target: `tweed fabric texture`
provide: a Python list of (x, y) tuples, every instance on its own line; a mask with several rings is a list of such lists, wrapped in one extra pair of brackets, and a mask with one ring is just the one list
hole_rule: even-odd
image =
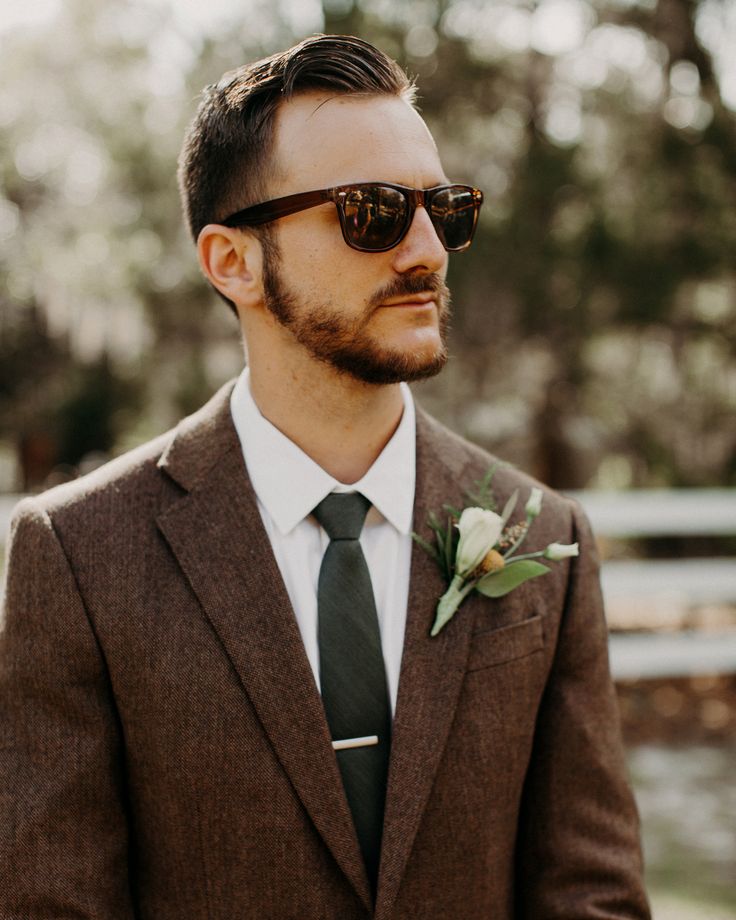
[[(579, 540), (582, 554), (497, 601), (473, 594), (437, 638), (428, 637), (437, 600), (444, 587), (435, 563), (417, 546), (413, 553), (409, 607), (390, 762), (380, 874), (375, 908), (311, 668), (255, 503), (229, 412), (229, 386), (174, 431), (82, 479), (20, 504), (12, 527), (0, 649), (0, 916), (4, 920), (233, 920), (314, 920), (321, 918), (400, 920), (645, 920), (650, 916), (642, 883), (637, 817), (625, 774), (593, 542), (578, 507), (549, 491), (533, 532), (535, 543)], [(417, 423), (417, 483), (414, 529), (427, 538), (427, 511), (465, 503), (464, 491), (485, 473), (493, 459), (419, 412)], [(510, 468), (500, 468), (494, 481), (499, 501), (536, 483)]]

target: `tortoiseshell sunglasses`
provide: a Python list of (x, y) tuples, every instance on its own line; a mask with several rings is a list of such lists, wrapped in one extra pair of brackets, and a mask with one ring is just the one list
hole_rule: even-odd
[(417, 206), (424, 207), (444, 248), (450, 252), (462, 251), (471, 244), (484, 194), (479, 190), (467, 185), (442, 185), (427, 189), (418, 189), (382, 182), (366, 182), (300, 193), (261, 203), (236, 212), (220, 223), (230, 227), (260, 225), (332, 201), (336, 206), (344, 239), (348, 246), (362, 252), (384, 252), (398, 245), (408, 232)]

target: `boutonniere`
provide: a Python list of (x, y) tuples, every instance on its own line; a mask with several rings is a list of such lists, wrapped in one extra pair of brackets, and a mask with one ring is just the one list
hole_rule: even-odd
[(490, 485), (497, 466), (493, 466), (478, 484), (475, 493), (467, 493), (472, 505), (460, 510), (446, 505), (447, 525), (442, 524), (435, 513), (429, 513), (428, 524), (436, 537), (435, 547), (413, 532), (413, 537), (437, 562), (449, 586), (439, 601), (431, 634), (435, 637), (453, 616), (467, 595), (476, 590), (487, 597), (500, 598), (526, 581), (550, 572), (550, 567), (537, 560), (542, 558), (554, 562), (578, 555), (578, 544), (551, 543), (542, 550), (518, 553), (527, 538), (533, 522), (541, 513), (543, 495), (541, 489), (532, 488), (524, 509), (525, 519), (513, 524), (508, 524), (519, 500), (519, 490), (512, 494), (500, 515), (495, 510), (495, 501)]

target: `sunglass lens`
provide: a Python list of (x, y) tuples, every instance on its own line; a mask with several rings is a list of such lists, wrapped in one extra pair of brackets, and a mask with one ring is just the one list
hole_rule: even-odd
[(431, 197), (430, 216), (442, 243), (449, 252), (464, 249), (471, 242), (476, 222), (477, 203), (472, 190), (461, 186), (444, 188)]
[(408, 203), (406, 197), (398, 190), (385, 186), (376, 185), (355, 187), (348, 192), (343, 202), (344, 224), (346, 234), (352, 245), (366, 251), (378, 251), (392, 247), (400, 237), (406, 223), (408, 211)]

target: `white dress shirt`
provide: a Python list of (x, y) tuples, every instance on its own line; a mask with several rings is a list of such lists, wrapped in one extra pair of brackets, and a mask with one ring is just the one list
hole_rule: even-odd
[(320, 688), (317, 628), (317, 585), (322, 558), (329, 541), (326, 533), (310, 512), (331, 492), (360, 492), (372, 503), (360, 539), (372, 580), (392, 711), (392, 715), (395, 711), (408, 599), (415, 478), (415, 410), (409, 387), (401, 384), (405, 408), (396, 431), (367, 473), (351, 486), (339, 483), (263, 416), (251, 396), (247, 367), (238, 379), (231, 397), (231, 411), (260, 513), (293, 608), (316, 685)]

